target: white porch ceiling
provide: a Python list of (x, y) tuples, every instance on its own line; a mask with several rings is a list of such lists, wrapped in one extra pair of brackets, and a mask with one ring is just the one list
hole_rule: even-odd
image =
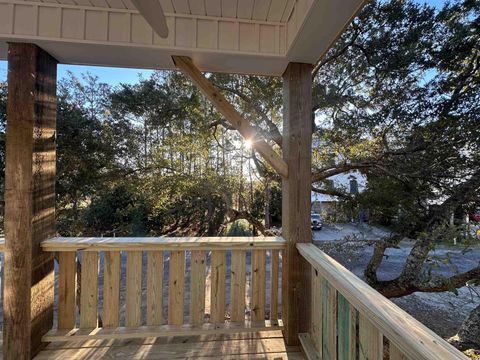
[[(213, 17), (234, 18), (250, 20), (268, 21), (275, 22), (286, 22), (292, 11), (296, 0), (159, 0), (165, 13), (207, 16)], [(42, 3), (54, 3), (59, 4), (118, 9), (126, 9), (135, 10), (135, 7), (130, 0), (35, 0)]]
[(289, 62), (315, 63), (327, 50), (363, 5), (364, 0), (161, 0), (169, 32), (168, 38), (160, 38), (134, 7), (131, 0), (0, 0), (0, 58), (6, 59), (6, 42), (29, 42), (37, 44), (58, 59), (60, 63), (159, 69), (175, 69), (171, 56), (176, 55), (190, 56), (200, 69), (206, 71), (266, 75), (281, 75)]

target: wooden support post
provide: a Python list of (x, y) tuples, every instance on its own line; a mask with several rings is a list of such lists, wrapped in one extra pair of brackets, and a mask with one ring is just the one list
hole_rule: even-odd
[(41, 338), (51, 329), (53, 320), (54, 270), (52, 253), (42, 251), (39, 243), (55, 234), (55, 169), (56, 87), (56, 71), (57, 61), (43, 50), (32, 44), (10, 43), (8, 51), (8, 89), (5, 188), (5, 256), (4, 301), (4, 339), (3, 346), (4, 358), (20, 360), (32, 358), (42, 347)]
[(290, 63), (283, 76), (284, 85), (283, 157), (287, 164), (289, 171), (289, 177), (283, 179), (282, 192), (282, 233), (287, 242), (287, 247), (284, 266), (283, 291), (283, 308), (284, 334), (287, 344), (294, 345), (299, 343), (298, 334), (309, 330), (310, 318), (309, 300), (310, 296), (310, 267), (301, 257), (296, 249), (296, 243), (311, 242), (312, 238), (310, 226), (311, 198), (311, 157), (312, 125), (311, 98), (312, 78), (311, 74), (312, 66), (308, 64)]

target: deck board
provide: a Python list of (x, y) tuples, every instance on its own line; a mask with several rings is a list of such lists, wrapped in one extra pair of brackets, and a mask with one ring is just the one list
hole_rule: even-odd
[(135, 339), (131, 340), (96, 340), (61, 343), (51, 343), (35, 358), (36, 360), (67, 359), (141, 359), (145, 360), (154, 359), (158, 360), (169, 359), (268, 359), (303, 360), (305, 359), (299, 347), (287, 347), (284, 342), (281, 331), (265, 331), (255, 333), (223, 335), (184, 336), (180, 337)]

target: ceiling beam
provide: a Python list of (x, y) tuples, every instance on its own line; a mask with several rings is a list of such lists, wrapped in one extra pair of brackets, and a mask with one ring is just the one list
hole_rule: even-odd
[(131, 0), (134, 5), (147, 22), (158, 35), (163, 38), (168, 38), (169, 30), (166, 21), (165, 15), (161, 5), (157, 0)]
[(261, 137), (249, 123), (226, 99), (223, 95), (200, 71), (193, 63), (189, 57), (181, 56), (172, 56), (174, 63), (183, 73), (187, 75), (198, 88), (210, 101), (215, 107), (236, 130), (238, 130), (243, 137), (252, 141), (252, 146), (283, 178), (288, 178), (288, 168), (287, 164), (277, 152)]

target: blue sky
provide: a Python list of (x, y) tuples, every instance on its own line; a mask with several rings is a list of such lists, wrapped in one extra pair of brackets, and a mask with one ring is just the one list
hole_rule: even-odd
[[(100, 79), (100, 81), (108, 83), (114, 86), (120, 83), (135, 83), (140, 75), (147, 79), (152, 72), (151, 70), (136, 69), (114, 68), (86, 66), (64, 65), (59, 65), (58, 70), (58, 78), (66, 77), (68, 70), (75, 74), (74, 75), (79, 76), (83, 73), (89, 72), (93, 75), (97, 75)], [(0, 80), (5, 80), (7, 76), (7, 65), (6, 61), (0, 61)], [(434, 6), (441, 7), (447, 0), (418, 0), (419, 3), (427, 3)]]
[[(68, 71), (71, 71), (74, 75), (79, 76), (83, 73), (89, 72), (93, 75), (99, 76), (101, 82), (105, 82), (114, 85), (121, 83), (135, 83), (140, 75), (147, 79), (153, 71), (151, 70), (118, 68), (70, 65), (58, 65), (58, 78), (66, 77)], [(0, 80), (5, 80), (7, 76), (7, 61), (0, 61)]]

